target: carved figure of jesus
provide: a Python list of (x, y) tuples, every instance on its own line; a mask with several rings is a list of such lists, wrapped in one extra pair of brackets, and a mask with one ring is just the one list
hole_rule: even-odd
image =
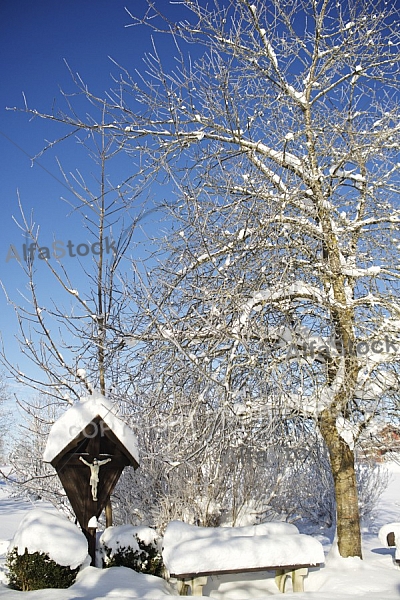
[(97, 488), (99, 481), (99, 470), (101, 466), (111, 461), (111, 458), (100, 461), (96, 458), (93, 459), (93, 464), (88, 462), (81, 456), (78, 458), (86, 465), (90, 467), (90, 483), (92, 494), (93, 501), (97, 501)]

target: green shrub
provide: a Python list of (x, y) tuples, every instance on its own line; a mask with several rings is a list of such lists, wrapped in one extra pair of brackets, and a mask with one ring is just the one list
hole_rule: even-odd
[(6, 565), (8, 567), (9, 587), (16, 590), (25, 591), (35, 590), (49, 588), (67, 588), (74, 583), (80, 567), (72, 569), (68, 566), (61, 566), (51, 559), (47, 554), (36, 552), (29, 554), (27, 550), (21, 556), (18, 552), (16, 547), (7, 554)]
[(146, 545), (136, 534), (136, 538), (140, 551), (134, 549), (130, 546), (125, 547), (121, 547), (117, 550), (113, 552), (111, 548), (104, 544), (103, 549), (105, 556), (103, 563), (107, 567), (124, 566), (141, 573), (149, 574), (160, 577), (162, 576), (163, 568), (162, 558), (156, 546), (152, 544)]

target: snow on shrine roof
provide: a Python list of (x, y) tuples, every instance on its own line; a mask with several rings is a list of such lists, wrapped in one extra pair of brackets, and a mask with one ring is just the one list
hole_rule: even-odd
[(52, 462), (96, 417), (100, 417), (133, 458), (139, 463), (137, 440), (136, 436), (130, 428), (121, 420), (115, 414), (113, 404), (100, 393), (95, 392), (87, 397), (83, 397), (66, 411), (53, 425), (48, 436), (47, 443), (43, 457), (44, 462)]

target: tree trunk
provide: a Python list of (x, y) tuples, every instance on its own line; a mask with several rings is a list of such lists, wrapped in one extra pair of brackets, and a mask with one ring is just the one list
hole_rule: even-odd
[(336, 500), (338, 549), (341, 556), (345, 558), (355, 556), (362, 558), (361, 537), (357, 487), (354, 460), (354, 452), (340, 436), (337, 430), (335, 417), (328, 410), (321, 412), (319, 425), (321, 433), (328, 448), (334, 483)]

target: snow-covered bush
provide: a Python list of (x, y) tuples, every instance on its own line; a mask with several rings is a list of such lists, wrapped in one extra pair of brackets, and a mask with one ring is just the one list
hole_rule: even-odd
[(19, 554), (18, 549), (14, 548), (7, 554), (6, 564), (9, 573), (8, 577), (9, 587), (16, 590), (25, 591), (35, 590), (47, 588), (68, 588), (74, 583), (80, 567), (72, 569), (68, 566), (63, 566), (58, 564), (50, 558), (48, 554), (38, 552), (30, 553), (26, 550), (23, 554)]
[(295, 451), (287, 451), (286, 469), (282, 470), (283, 475), (280, 480), (276, 492), (269, 502), (269, 512), (266, 520), (277, 520), (302, 521), (325, 528), (329, 528), (334, 524), (336, 511), (333, 478), (328, 465), (329, 461), (327, 452), (322, 445), (317, 442), (306, 449), (299, 449)]
[(25, 591), (46, 588), (65, 588), (72, 585), (80, 568), (87, 560), (88, 555), (87, 540), (77, 527), (58, 513), (36, 509), (29, 512), (22, 521), (10, 544), (7, 556), (7, 564), (9, 572), (9, 584), (11, 588)]
[(159, 547), (159, 542), (160, 538), (155, 530), (151, 528), (143, 526), (121, 525), (123, 526), (112, 526), (107, 528), (100, 537), (99, 543), (104, 566), (108, 567), (123, 566), (130, 568), (138, 572), (149, 574), (157, 576), (161, 576), (163, 569), (162, 558)]

